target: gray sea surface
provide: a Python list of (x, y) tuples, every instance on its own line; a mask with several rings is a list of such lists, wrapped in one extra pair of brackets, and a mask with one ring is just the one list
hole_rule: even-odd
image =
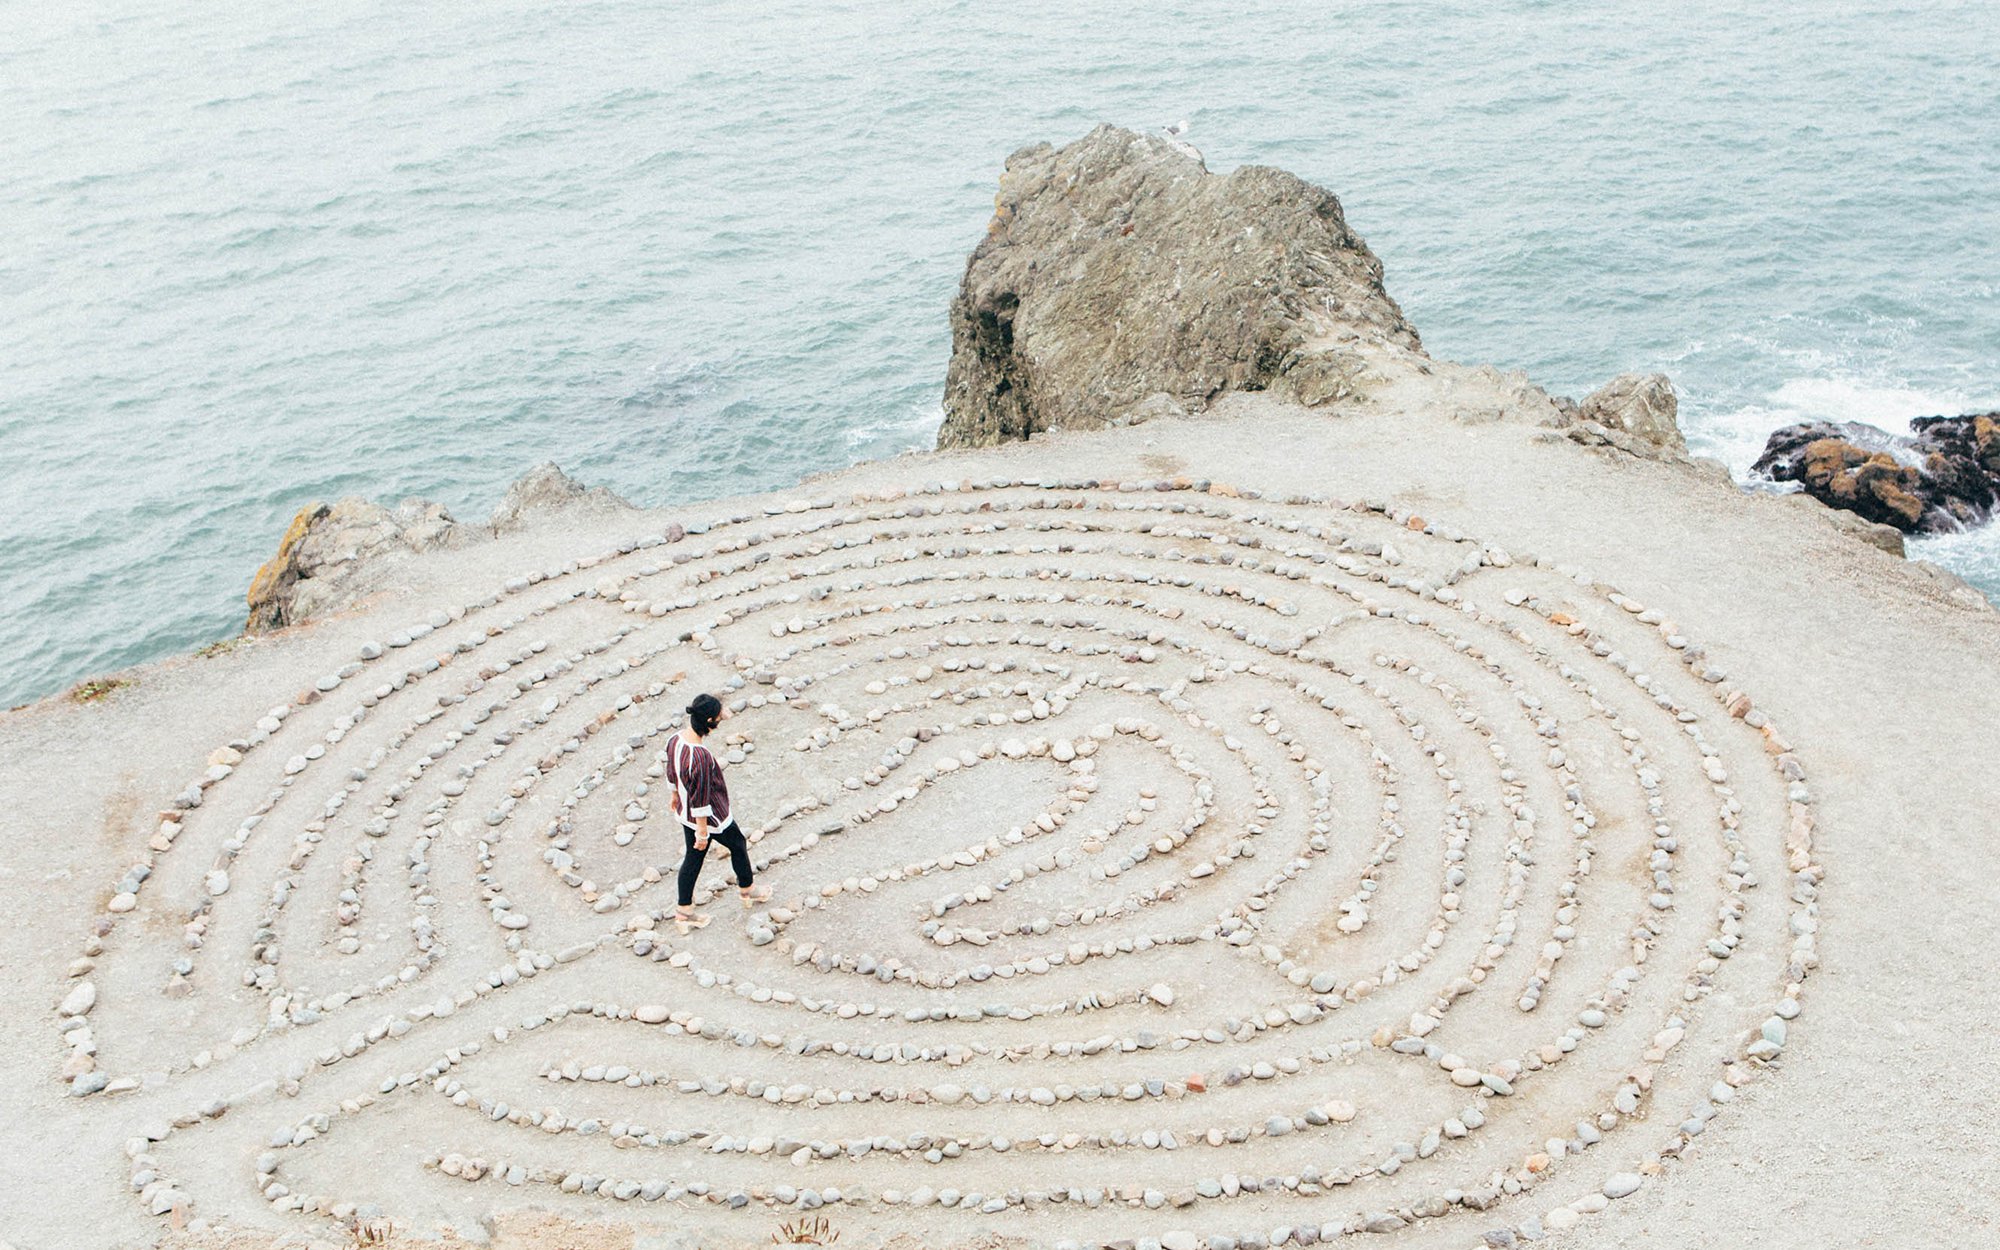
[[(248, 579), (300, 504), (343, 495), (438, 498), (463, 519), (483, 518), (512, 478), (544, 458), (650, 506), (781, 486), (808, 472), (932, 443), (948, 349), (946, 308), (1008, 152), (1033, 140), (1068, 141), (1103, 120), (1148, 130), (1186, 118), (1212, 169), (1273, 163), (1335, 190), (1433, 354), (1520, 368), (1555, 392), (1581, 395), (1624, 369), (1663, 369), (1677, 380), (1693, 445), (1745, 470), (1771, 427), (1810, 416), (1877, 421), (2000, 407), (1999, 8), (1989, 3), (1579, 5), (1547, 3), (1161, 5), (1019, 0), (1009, 3), (562, 3), (223, 5), (132, 2), (0, 5), (0, 707), (235, 632)], [(2000, 594), (2000, 529), (1915, 544)]]

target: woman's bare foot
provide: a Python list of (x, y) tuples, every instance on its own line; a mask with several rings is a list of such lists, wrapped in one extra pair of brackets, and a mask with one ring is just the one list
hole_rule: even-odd
[(768, 901), (771, 897), (771, 892), (768, 885), (758, 883), (748, 887), (739, 888), (739, 896), (746, 909), (753, 908), (756, 904)]

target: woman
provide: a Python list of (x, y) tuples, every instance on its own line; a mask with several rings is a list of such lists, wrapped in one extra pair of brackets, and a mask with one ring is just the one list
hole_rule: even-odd
[(678, 875), (678, 906), (674, 922), (683, 936), (706, 925), (710, 918), (693, 911), (695, 886), (711, 840), (719, 840), (728, 851), (745, 909), (770, 898), (769, 886), (755, 886), (746, 840), (730, 813), (730, 800), (719, 760), (705, 744), (705, 739), (730, 713), (713, 694), (701, 694), (687, 707), (688, 726), (671, 738), (666, 751), (666, 774), (673, 808), (682, 825), (687, 848)]

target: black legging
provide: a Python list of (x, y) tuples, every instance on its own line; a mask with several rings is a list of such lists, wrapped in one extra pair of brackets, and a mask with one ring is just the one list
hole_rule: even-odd
[[(752, 867), (745, 838), (733, 818), (725, 827), (710, 830), (711, 843), (718, 842), (727, 848), (739, 887), (748, 889), (753, 881)], [(686, 852), (678, 873), (678, 898), (681, 906), (692, 905), (696, 883), (705, 859), (707, 848), (696, 848), (696, 830), (691, 826), (683, 825)]]

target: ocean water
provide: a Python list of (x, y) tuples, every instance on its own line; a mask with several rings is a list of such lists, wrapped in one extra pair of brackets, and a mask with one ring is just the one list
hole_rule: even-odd
[[(1522, 368), (1550, 389), (1579, 396), (1623, 369), (1664, 369), (1677, 379), (1692, 444), (1744, 470), (1773, 426), (1814, 415), (1900, 425), (1911, 415), (2000, 407), (1999, 11), (1989, 3), (1607, 6), (1495, 3), (1209, 6), (1041, 0), (988, 4), (521, 2), (425, 6), (354, 0), (286, 7), (133, 0), (124, 4), (0, 5), (0, 707), (235, 632), (248, 579), (297, 507), (315, 498), (428, 496), (481, 519), (515, 475), (543, 458), (649, 505), (779, 486), (808, 472), (931, 444), (949, 343), (944, 311), (1011, 149), (1077, 137), (1102, 120), (1148, 129), (1186, 118), (1212, 169), (1274, 163), (1336, 190), (1435, 355)], [(2000, 594), (2000, 530), (1921, 543), (1924, 552)]]

